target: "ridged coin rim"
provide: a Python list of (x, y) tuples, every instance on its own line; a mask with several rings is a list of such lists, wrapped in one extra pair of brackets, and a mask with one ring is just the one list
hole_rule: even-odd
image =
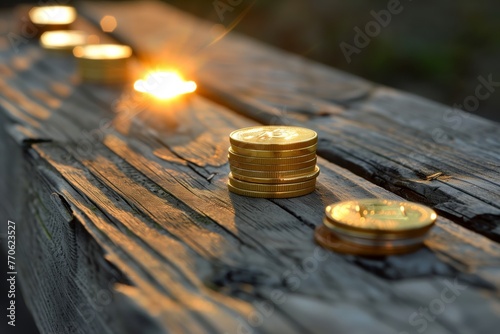
[(238, 195), (247, 196), (245, 197), (264, 198), (274, 199), (285, 198), (290, 198), (303, 196), (311, 193), (315, 191), (316, 187), (313, 187), (295, 191), (279, 192), (263, 192), (243, 190), (232, 186), (229, 182), (227, 183), (229, 191)]
[(230, 147), (228, 150), (228, 159), (242, 163), (251, 164), (277, 165), (299, 163), (303, 162), (308, 161), (316, 157), (316, 152), (313, 152), (302, 155), (289, 157), (260, 157), (248, 156), (235, 153)]
[(242, 181), (258, 183), (263, 184), (282, 184), (302, 182), (310, 180), (314, 178), (317, 178), (320, 173), (320, 167), (316, 166), (315, 170), (309, 174), (305, 174), (300, 176), (293, 177), (273, 178), (261, 178), (253, 177), (242, 175), (237, 174), (233, 172), (230, 173), (234, 178)]
[(315, 144), (304, 148), (288, 150), (256, 150), (243, 148), (235, 146), (231, 146), (231, 149), (237, 154), (249, 157), (266, 158), (277, 158), (294, 157), (301, 156), (306, 154), (315, 153), (317, 148), (317, 144)]
[(309, 167), (297, 170), (285, 171), (255, 171), (243, 169), (230, 165), (231, 172), (241, 175), (246, 176), (260, 178), (288, 178), (302, 176), (309, 174), (315, 171), (317, 165), (313, 165)]
[(253, 164), (242, 163), (229, 158), (229, 163), (233, 166), (242, 169), (257, 171), (289, 171), (303, 169), (308, 167), (315, 166), (317, 162), (317, 158), (315, 157), (308, 161), (297, 163), (279, 164), (273, 165)]
[(229, 175), (228, 181), (233, 187), (245, 190), (263, 192), (285, 192), (289, 191), (302, 190), (308, 188), (315, 187), (316, 183), (316, 179), (312, 179), (307, 181), (295, 183), (281, 184), (263, 184), (248, 182), (243, 181), (235, 179), (231, 172)]

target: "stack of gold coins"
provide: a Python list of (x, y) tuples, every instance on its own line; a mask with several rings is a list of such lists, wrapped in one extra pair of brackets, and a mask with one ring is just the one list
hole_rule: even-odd
[(86, 44), (88, 35), (84, 31), (69, 30), (67, 31), (62, 30), (58, 31), (51, 31), (45, 32), (41, 35), (40, 40), (40, 44), (44, 49), (60, 53), (71, 53), (74, 48), (78, 46)]
[(37, 6), (39, 7), (34, 7), (30, 10), (28, 15), (30, 20), (36, 28), (37, 36), (40, 36), (43, 32), (57, 30), (66, 30), (70, 28), (71, 24), (75, 21), (77, 17), (77, 13), (74, 7), (66, 6)]
[(432, 209), (422, 205), (410, 202), (384, 199), (363, 199), (336, 203), (326, 207), (323, 224), (316, 229), (315, 234), (316, 242), (325, 248), (343, 253), (370, 256), (380, 256), (407, 253), (416, 250), (421, 247), (430, 228), (434, 225), (437, 215)]
[(89, 45), (78, 46), (74, 48), (73, 53), (78, 61), (80, 77), (85, 81), (94, 83), (113, 84), (123, 83), (129, 80), (129, 60), (132, 54), (132, 50), (129, 46), (116, 44), (87, 44)]
[(308, 194), (315, 191), (316, 179), (319, 174), (319, 169), (316, 165), (316, 157), (317, 135), (315, 131), (299, 127), (285, 126), (258, 126), (237, 130), (230, 134), (229, 160), (231, 173), (229, 174), (228, 187), (231, 192), (244, 196), (266, 198), (290, 198)]

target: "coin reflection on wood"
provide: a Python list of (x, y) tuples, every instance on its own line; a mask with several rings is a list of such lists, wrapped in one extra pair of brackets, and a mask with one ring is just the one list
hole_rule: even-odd
[(410, 202), (381, 199), (363, 199), (336, 203), (326, 207), (323, 225), (318, 227), (315, 232), (315, 238), (318, 244), (326, 248), (343, 253), (370, 256), (380, 256), (406, 253), (419, 249), (422, 245), (428, 232), (434, 224), (437, 216), (433, 210), (425, 206)]
[(288, 198), (302, 196), (315, 191), (316, 179), (319, 174), (319, 169), (316, 165), (316, 156), (317, 134), (312, 130), (298, 127), (286, 126), (258, 126), (238, 130), (231, 133), (230, 138), (231, 147), (229, 148), (228, 157), (231, 171), (228, 181), (228, 188), (230, 192), (249, 197), (272, 198)]
[(132, 50), (129, 46), (116, 44), (91, 44), (87, 45), (74, 47), (73, 55), (77, 58), (80, 76), (83, 81), (95, 83), (112, 84), (122, 84), (129, 81), (129, 60), (132, 54)]

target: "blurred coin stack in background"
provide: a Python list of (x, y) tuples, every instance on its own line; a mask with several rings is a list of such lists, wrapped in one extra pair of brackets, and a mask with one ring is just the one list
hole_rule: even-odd
[(129, 46), (116, 44), (89, 44), (75, 47), (73, 51), (74, 56), (77, 58), (80, 76), (83, 81), (95, 83), (110, 84), (120, 84), (129, 81), (129, 60), (132, 55), (132, 50)]
[(41, 34), (47, 31), (62, 30), (66, 30), (70, 29), (71, 25), (77, 18), (77, 13), (75, 8), (68, 6), (38, 6), (33, 8), (28, 12), (29, 20), (32, 22), (36, 29), (36, 37), (40, 37)]
[(43, 33), (40, 38), (40, 44), (44, 49), (58, 53), (65, 54), (71, 53), (75, 47), (83, 45), (87, 43), (88, 34), (82, 31), (70, 30), (59, 30), (57, 31), (48, 31)]
[(230, 135), (229, 161), (231, 173), (229, 174), (228, 187), (231, 192), (244, 196), (266, 198), (287, 198), (296, 197), (308, 194), (315, 190), (316, 179), (319, 174), (319, 169), (316, 164), (316, 150), (318, 137), (315, 131), (299, 127), (285, 126), (257, 126), (234, 131)]

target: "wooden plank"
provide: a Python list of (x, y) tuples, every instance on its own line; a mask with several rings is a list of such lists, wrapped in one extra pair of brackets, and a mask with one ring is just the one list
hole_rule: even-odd
[[(428, 249), (408, 256), (374, 260), (366, 260), (326, 253), (314, 256), (319, 249), (311, 241), (312, 229), (320, 220), (324, 203), (338, 197), (320, 185), (317, 195), (307, 198), (277, 201), (231, 198), (225, 189), (224, 178), (206, 181), (206, 190), (202, 191), (199, 175), (187, 166), (150, 160), (135, 152), (128, 152), (127, 160), (143, 159), (145, 164), (157, 174), (154, 179), (145, 178), (127, 163), (105, 150), (94, 151), (95, 157), (85, 161), (89, 173), (74, 160), (69, 167), (64, 152), (51, 144), (37, 144), (36, 150), (75, 188), (79, 189), (99, 211), (112, 221), (100, 227), (109, 238), (109, 225), (116, 226), (122, 234), (140, 244), (140, 248), (130, 249), (130, 240), (121, 244), (149, 274), (167, 288), (176, 290), (173, 296), (159, 289), (152, 296), (139, 298), (142, 306), (152, 312), (151, 299), (158, 299), (160, 293), (179, 301), (184, 309), (208, 298), (212, 300), (211, 313), (200, 311), (199, 317), (216, 318), (222, 329), (236, 328), (242, 323), (230, 323), (228, 319), (248, 319), (253, 314), (259, 314), (258, 301), (271, 303), (276, 313), (269, 317), (257, 331), (276, 330), (276, 325), (284, 321), (289, 332), (307, 330), (325, 332), (334, 324), (356, 331), (368, 330), (367, 327), (349, 324), (351, 319), (343, 319), (346, 305), (351, 305), (355, 315), (368, 318), (372, 332), (383, 332), (392, 327), (405, 329), (407, 316), (421, 303), (444, 287), (443, 282), (458, 277), (460, 282), (467, 284), (467, 295), (461, 295), (462, 299), (452, 306), (458, 312), (467, 314), (468, 305), (494, 286), (499, 250), (498, 246), (484, 238), (462, 229), (456, 236), (448, 232), (457, 227), (444, 219), (428, 241), (428, 247), (439, 249), (435, 256)], [(352, 196), (353, 181), (334, 174), (339, 189), (345, 189), (340, 196)], [(477, 322), (488, 322), (491, 303), (495, 304), (492, 290)], [(287, 304), (273, 305), (272, 292), (277, 289), (283, 292)], [(250, 298), (251, 304), (242, 308), (245, 312), (233, 305), (242, 293)], [(129, 145), (121, 145), (117, 139), (109, 138), (106, 144), (116, 150), (130, 150)], [(449, 258), (446, 245), (467, 251), (467, 254), (480, 253), (476, 256), (461, 256), (457, 251)], [(361, 195), (380, 195), (371, 191), (384, 191), (369, 184), (359, 190)], [(328, 318), (313, 318), (314, 314), (321, 309), (333, 314)], [(380, 322), (373, 312), (377, 308), (382, 314), (382, 319), (392, 319), (389, 323)], [(67, 202), (84, 208), (87, 201), (75, 201), (70, 197)], [(190, 286), (196, 292), (181, 294), (183, 284)], [(432, 327), (438, 329), (448, 321), (445, 316)], [(173, 312), (171, 301), (165, 304), (164, 312)], [(185, 182), (191, 179), (198, 180), (194, 189)], [(414, 293), (412, 289), (427, 291), (424, 296)], [(377, 274), (381, 266), (385, 267), (382, 279)], [(350, 179), (366, 182), (344, 171)], [(175, 212), (180, 209), (186, 212), (177, 219)], [(126, 274), (135, 282), (134, 271)], [(393, 300), (398, 300), (398, 310), (394, 309)], [(466, 245), (459, 245), (463, 237), (468, 241)], [(466, 268), (475, 270), (474, 274), (465, 273)], [(255, 212), (260, 212), (259, 221), (254, 219)], [(228, 314), (227, 308), (239, 312)], [(322, 166), (327, 176), (329, 167)], [(404, 286), (404, 293), (395, 287)], [(314, 298), (320, 291), (323, 298)], [(123, 264), (116, 262), (117, 266), (123, 270)], [(340, 181), (348, 182), (348, 188)], [(374, 287), (381, 291), (375, 294)], [(459, 331), (458, 326), (450, 331)], [(232, 207), (226, 206), (232, 200)], [(141, 290), (147, 288), (139, 284)], [(116, 195), (107, 194), (110, 190)]]
[(500, 194), (500, 127), (494, 123), (403, 92), (372, 84), (349, 75), (263, 45), (242, 36), (220, 30), (219, 26), (199, 20), (168, 6), (152, 0), (122, 5), (110, 3), (85, 4), (83, 8), (87, 16), (96, 21), (104, 15), (114, 15), (119, 24), (113, 35), (132, 45), (140, 56), (151, 63), (169, 64), (195, 76), (203, 94), (265, 124), (300, 124), (317, 130), (320, 135), (319, 154), (324, 157), (405, 198), (431, 205), (441, 214), (470, 229), (499, 242)]
[[(136, 303), (149, 314), (148, 324), (160, 323), (167, 328), (193, 333), (220, 324), (218, 330), (246, 326), (250, 316), (261, 313), (258, 301), (271, 303), (274, 312), (258, 330), (269, 331), (285, 328), (287, 332), (310, 330), (327, 331), (334, 323), (341, 328), (378, 331), (383, 332), (391, 328), (407, 328), (407, 317), (436, 292), (446, 279), (457, 278), (468, 285), (468, 293), (454, 306), (459, 313), (468, 314), (465, 306), (479, 298), (495, 298), (491, 291), (487, 297), (478, 297), (499, 284), (496, 272), (499, 254), (499, 246), (442, 218), (427, 244), (429, 248), (410, 256), (373, 260), (341, 256), (329, 253), (314, 257), (318, 249), (312, 242), (312, 228), (320, 223), (324, 206), (333, 201), (355, 197), (395, 196), (342, 169), (321, 160), (322, 173), (317, 194), (298, 199), (284, 200), (254, 200), (228, 194), (225, 185), (228, 168), (226, 163), (221, 163), (225, 150), (220, 148), (221, 142), (228, 147), (227, 134), (234, 128), (256, 124), (201, 98), (194, 97), (189, 104), (166, 118), (199, 132), (179, 150), (171, 134), (152, 130), (149, 114), (156, 115), (165, 106), (153, 105), (132, 119), (123, 108), (113, 124), (122, 134), (112, 131), (106, 134), (105, 145), (124, 160), (95, 142), (90, 152), (82, 151), (76, 142), (64, 141), (65, 149), (56, 144), (35, 144), (37, 167), (46, 160), (52, 173), (37, 168), (45, 179), (51, 180), (51, 188), (41, 194), (58, 193), (74, 212), (80, 212), (78, 220), (109, 253), (109, 260), (134, 283), (132, 288), (119, 285), (114, 294), (125, 294), (129, 304)], [(89, 112), (106, 117), (106, 108), (82, 108), (78, 114)], [(288, 302), (278, 306), (273, 301), (273, 293), (277, 288)], [(208, 151), (216, 154), (212, 164), (198, 165)], [(212, 133), (210, 127), (197, 127), (217, 118), (219, 131)], [(363, 316), (370, 320), (365, 324), (351, 325), (351, 316)], [(196, 310), (195, 304), (210, 302), (211, 313)], [(69, 317), (74, 306), (60, 298), (53, 301), (65, 306)], [(494, 318), (489, 304), (484, 301), (484, 319)], [(376, 317), (372, 303), (385, 310), (381, 321)], [(307, 260), (318, 262), (316, 270), (309, 272)], [(434, 325), (437, 331), (448, 322), (443, 318)], [(197, 137), (207, 138), (205, 146), (200, 150)], [(320, 310), (331, 313), (335, 316), (314, 316)], [(191, 326), (185, 327), (172, 319), (183, 319)], [(410, 293), (412, 289), (424, 289), (424, 295)], [(52, 235), (57, 224), (52, 224), (46, 229)], [(160, 297), (164, 307), (152, 302)], [(50, 326), (50, 318), (45, 318), (44, 326)], [(131, 102), (121, 101), (121, 105), (135, 105)], [(51, 175), (57, 171), (64, 179)], [(391, 304), (398, 299), (396, 311)], [(346, 318), (347, 309), (354, 313)], [(384, 292), (374, 292), (374, 287)]]
[[(113, 333), (117, 330), (125, 331), (127, 323), (117, 320), (132, 315), (139, 318), (141, 311), (134, 314), (133, 304), (127, 312), (120, 311), (117, 303), (125, 303), (117, 293), (115, 285), (127, 283), (122, 273), (114, 268), (106, 259), (103, 249), (80, 224), (61, 194), (55, 192), (49, 185), (47, 176), (53, 176), (45, 170), (40, 173), (34, 173), (34, 166), (25, 166), (25, 170), (30, 176), (23, 190), (30, 195), (25, 197), (24, 211), (21, 216), (15, 216), (18, 220), (18, 254), (17, 258), (18, 278), (21, 282), (24, 295), (27, 299), (39, 329), (43, 333), (86, 333), (90, 332)], [(37, 163), (36, 169), (40, 171), (45, 168)]]

